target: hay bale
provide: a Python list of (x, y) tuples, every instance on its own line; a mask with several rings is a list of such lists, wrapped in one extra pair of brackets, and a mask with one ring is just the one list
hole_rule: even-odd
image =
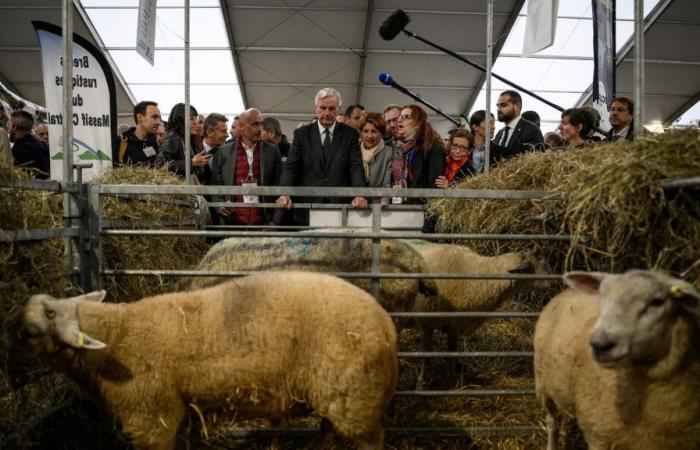
[(700, 210), (697, 206), (698, 189), (665, 190), (660, 186), (663, 180), (692, 177), (700, 174), (700, 134), (697, 129), (673, 131), (629, 142), (612, 144), (604, 143), (582, 149), (575, 149), (558, 152), (530, 153), (504, 162), (491, 172), (473, 177), (459, 184), (457, 188), (486, 189), (548, 190), (565, 194), (565, 200), (476, 200), (442, 199), (429, 202), (429, 212), (437, 217), (437, 229), (441, 232), (475, 233), (572, 234), (572, 244), (547, 241), (490, 241), (469, 243), (479, 252), (494, 253), (531, 249), (547, 261), (551, 272), (578, 269), (618, 272), (632, 268), (661, 268), (688, 278), (700, 287)]
[[(181, 270), (193, 268), (206, 252), (208, 247), (201, 238), (187, 237), (125, 236), (107, 236), (102, 240), (103, 267), (113, 269), (170, 269)], [(189, 196), (163, 195), (147, 195), (133, 196), (103, 196), (102, 201), (103, 220), (112, 221), (121, 227), (150, 229), (167, 228), (185, 229), (188, 222), (193, 223), (195, 219)], [(133, 301), (145, 297), (175, 290), (177, 286), (176, 280), (172, 277), (136, 276), (105, 276), (104, 285), (108, 292), (108, 298), (112, 301)], [(157, 185), (179, 185), (184, 184), (180, 178), (164, 169), (154, 169), (137, 166), (126, 166), (106, 172), (102, 177), (92, 180), (92, 184), (134, 184)]]

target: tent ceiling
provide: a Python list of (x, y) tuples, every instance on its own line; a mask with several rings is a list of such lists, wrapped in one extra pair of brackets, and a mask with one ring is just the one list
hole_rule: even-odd
[[(369, 110), (381, 112), (388, 103), (406, 104), (413, 102), (410, 98), (379, 83), (377, 74), (388, 71), (399, 82), (455, 118), (469, 109), (483, 83), (483, 73), (418, 41), (401, 34), (391, 41), (383, 41), (378, 33), (381, 23), (397, 8), (403, 9), (412, 17), (408, 29), (439, 44), (449, 47), (477, 63), (485, 66), (486, 18), (486, 2), (478, 1), (457, 2), (448, 0), (429, 2), (413, 0), (340, 0), (332, 2), (289, 0), (220, 0), (227, 17), (227, 25), (246, 105), (259, 108), (267, 115), (279, 118), (288, 136), (298, 123), (313, 117), (313, 97), (320, 88), (330, 86), (339, 90), (345, 106), (359, 102)], [(523, 4), (523, 0), (495, 1), (494, 38), (507, 35)], [(432, 119), (444, 133), (452, 124), (434, 114)]]
[[(695, 43), (700, 42), (700, 3), (695, 0), (662, 0), (647, 18), (645, 37), (645, 123), (657, 121), (669, 124), (679, 117), (700, 99), (700, 54)], [(634, 97), (634, 35), (618, 53), (618, 60), (616, 68), (616, 85), (617, 95)], [(590, 89), (583, 96), (579, 103), (590, 102)]]
[[(62, 12), (60, 0), (3, 0), (0, 4), (0, 81), (20, 96), (38, 105), (45, 105), (40, 52), (37, 37), (31, 21), (38, 20), (61, 26)], [(74, 5), (73, 12), (74, 33), (79, 34), (97, 47), (102, 48), (87, 18), (80, 7)], [(132, 96), (120, 81), (118, 73), (115, 69), (115, 84), (117, 95), (117, 113), (131, 116), (134, 104)]]

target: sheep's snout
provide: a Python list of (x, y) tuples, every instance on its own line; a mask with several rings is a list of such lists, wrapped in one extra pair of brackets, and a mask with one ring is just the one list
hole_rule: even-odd
[(593, 358), (601, 367), (613, 367), (622, 360), (627, 353), (625, 347), (617, 337), (606, 331), (598, 329), (593, 331), (589, 343)]

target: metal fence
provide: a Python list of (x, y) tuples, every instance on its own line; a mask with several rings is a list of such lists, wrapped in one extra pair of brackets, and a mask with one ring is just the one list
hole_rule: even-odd
[[(283, 195), (349, 197), (361, 196), (371, 199), (395, 196), (410, 198), (499, 199), (511, 201), (562, 199), (562, 194), (542, 191), (471, 190), (354, 188), (199, 186), (186, 185), (108, 185), (32, 180), (3, 185), (18, 189), (36, 189), (71, 195), (77, 208), (72, 217), (66, 217), (65, 228), (5, 231), (0, 236), (0, 242), (21, 242), (60, 238), (72, 241), (73, 259), (68, 273), (79, 276), (81, 286), (86, 292), (101, 288), (103, 276), (241, 277), (252, 273), (247, 271), (155, 270), (116, 269), (104, 267), (101, 248), (102, 239), (106, 236), (150, 236), (231, 237), (299, 237), (298, 228), (308, 229), (312, 227), (279, 227), (272, 230), (267, 226), (258, 228), (207, 225), (197, 220), (183, 224), (161, 224), (161, 226), (178, 228), (142, 229), (124, 228), (122, 223), (105, 221), (102, 212), (102, 200), (104, 196), (114, 195), (136, 200), (145, 195)], [(381, 203), (370, 203), (372, 215), (372, 229), (355, 232), (345, 231), (315, 233), (311, 230), (304, 232), (304, 238), (370, 239), (372, 243), (371, 271), (358, 273), (336, 272), (331, 274), (348, 279), (371, 279), (371, 293), (378, 296), (380, 279), (506, 279), (559, 280), (560, 274), (424, 273), (382, 273), (379, 268), (381, 239), (468, 240), (544, 240), (569, 241), (569, 235), (476, 234), (428, 234), (413, 230), (384, 230), (382, 226)], [(524, 435), (538, 433), (538, 428), (531, 426), (474, 426), (469, 427), (443, 428), (410, 427), (386, 429), (390, 433), (409, 433), (472, 436)], [(534, 395), (534, 389), (456, 389), (452, 390), (406, 390), (395, 393), (400, 397), (469, 397)], [(538, 318), (537, 312), (389, 312), (393, 318), (478, 318), (487, 319)], [(532, 351), (476, 351), (468, 352), (415, 351), (398, 353), (400, 358), (533, 358)], [(230, 437), (250, 437), (276, 433), (302, 434), (315, 432), (315, 429), (267, 429), (235, 429)], [(700, 177), (663, 182), (664, 189), (672, 189), (700, 185)], [(210, 203), (193, 201), (193, 216), (201, 216), (204, 208), (223, 205), (240, 206), (234, 203)], [(350, 205), (295, 204), (295, 208), (327, 208), (344, 210), (344, 219)], [(384, 209), (399, 210), (423, 208), (419, 205), (395, 205)], [(181, 207), (189, 202), (175, 201)], [(259, 204), (270, 207), (274, 204)]]

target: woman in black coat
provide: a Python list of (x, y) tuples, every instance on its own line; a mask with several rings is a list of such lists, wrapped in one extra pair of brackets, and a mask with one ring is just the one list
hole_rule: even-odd
[[(169, 116), (167, 126), (167, 133), (158, 155), (156, 156), (155, 165), (160, 166), (167, 164), (170, 171), (184, 177), (186, 169), (184, 135), (185, 133), (185, 107), (184, 103), (178, 103), (172, 109)], [(204, 184), (208, 184), (211, 178), (211, 172), (208, 163), (212, 156), (211, 154), (206, 154), (203, 149), (200, 150), (197, 144), (197, 138), (195, 134), (191, 134), (190, 144), (191, 173), (196, 176), (199, 182)], [(191, 130), (196, 131), (198, 116), (197, 110), (190, 104), (190, 118)]]

